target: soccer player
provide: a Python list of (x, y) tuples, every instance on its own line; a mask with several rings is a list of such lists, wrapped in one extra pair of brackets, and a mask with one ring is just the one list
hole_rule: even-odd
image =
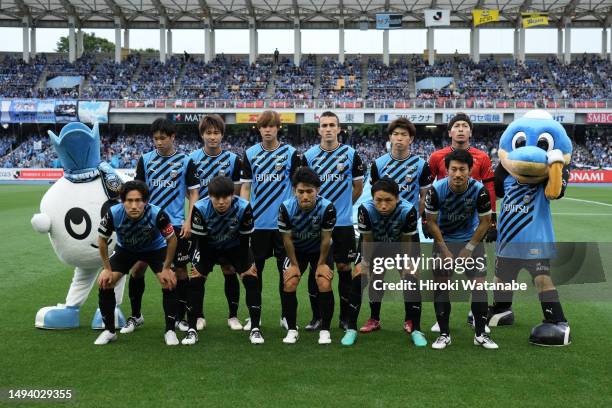
[[(246, 200), (234, 195), (234, 183), (230, 178), (223, 176), (217, 176), (208, 183), (208, 197), (199, 200), (194, 207), (192, 215), (192, 230), (197, 241), (197, 250), (194, 254), (193, 262), (199, 274), (190, 279), (190, 287), (199, 287), (204, 285), (204, 281), (215, 265), (231, 265), (242, 280), (246, 293), (246, 301), (250, 317), (251, 328), (249, 337), (252, 344), (264, 344), (264, 339), (259, 329), (259, 325), (261, 309), (261, 294), (258, 287), (258, 278), (255, 268), (253, 255), (250, 245), (251, 235), (254, 229), (252, 211), (250, 205)], [(195, 325), (197, 317), (200, 313), (201, 301), (194, 291), (190, 291), (192, 299), (188, 313), (189, 330), (181, 343), (187, 345), (195, 344), (198, 340), (198, 336)]]
[[(387, 243), (402, 243), (402, 253), (414, 255), (418, 252), (418, 244), (414, 245), (409, 244), (419, 242), (417, 227), (418, 214), (415, 206), (410, 202), (401, 198), (398, 184), (392, 179), (386, 176), (376, 180), (371, 189), (372, 198), (361, 205), (358, 210), (358, 227), (361, 234), (360, 241), (361, 255), (366, 254), (363, 245), (377, 245), (384, 250), (383, 245)], [(427, 341), (420, 328), (421, 312), (421, 296), (418, 279), (418, 274), (416, 270), (400, 271), (401, 280), (405, 283), (404, 297), (405, 305), (405, 319), (404, 328), (411, 336), (413, 343), (418, 347), (426, 347)], [(341, 341), (343, 345), (350, 346), (355, 343), (357, 336), (357, 320), (361, 304), (362, 291), (368, 284), (368, 280), (375, 280), (382, 283), (385, 274), (362, 276), (364, 265), (370, 265), (370, 258), (356, 264), (352, 277), (349, 318), (349, 327)], [(369, 252), (366, 257), (371, 258)], [(377, 293), (372, 296), (381, 296)]]
[[(418, 156), (411, 154), (410, 148), (416, 136), (416, 127), (407, 118), (398, 118), (390, 123), (387, 128), (391, 147), (391, 151), (378, 158), (372, 163), (370, 173), (371, 184), (375, 183), (382, 177), (388, 177), (395, 181), (399, 187), (400, 198), (409, 201), (417, 211), (419, 215), (423, 214), (425, 194), (432, 182), (432, 178), (428, 163)], [(377, 301), (370, 301), (370, 317), (359, 331), (363, 333), (369, 333), (380, 329), (380, 312), (383, 292), (376, 297)], [(370, 293), (370, 299), (374, 299), (373, 293)], [(409, 327), (405, 326), (406, 331), (409, 332)], [(374, 289), (370, 285), (370, 290)]]
[[(225, 123), (219, 115), (213, 114), (203, 116), (199, 123), (198, 130), (205, 147), (191, 152), (190, 157), (195, 165), (200, 187), (198, 196), (203, 198), (208, 196), (208, 184), (215, 176), (230, 176), (234, 183), (236, 196), (240, 194), (240, 172), (241, 166), (239, 157), (232, 152), (222, 150), (221, 145), (225, 130)], [(228, 326), (233, 330), (242, 330), (243, 327), (237, 316), (240, 294), (239, 282), (235, 271), (228, 265), (221, 265), (225, 281), (224, 290), (229, 309)], [(198, 316), (197, 327), (200, 331), (205, 321), (203, 316)], [(204, 295), (204, 287), (196, 289), (202, 304)], [(192, 274), (198, 274), (197, 270), (192, 269)]]
[[(470, 145), (470, 141), (473, 131), (473, 125), (468, 115), (464, 113), (457, 113), (449, 122), (447, 128), (448, 134), (451, 139), (451, 145), (436, 151), (432, 153), (429, 159), (429, 165), (433, 180), (441, 180), (447, 176), (447, 172), (445, 164), (445, 157), (451, 152), (458, 149), (467, 151), (472, 155), (474, 163), (470, 177), (477, 181), (482, 182), (487, 189), (489, 194), (491, 205), (491, 225), (485, 238), (485, 242), (495, 242), (497, 236), (496, 221), (496, 200), (494, 184), (494, 173), (492, 167), (491, 161), (487, 153)], [(424, 234), (428, 235), (426, 225), (426, 220), (424, 217), (425, 224), (423, 230)]]
[[(117, 339), (114, 324), (114, 317), (116, 300), (113, 288), (119, 279), (128, 272), (139, 261), (144, 262), (150, 266), (162, 285), (164, 316), (165, 314), (165, 331), (164, 338), (167, 345), (179, 345), (175, 330), (176, 309), (177, 305), (175, 295), (176, 277), (171, 267), (177, 245), (177, 238), (169, 216), (159, 207), (149, 203), (149, 193), (145, 184), (139, 181), (129, 181), (123, 185), (120, 193), (121, 203), (110, 207), (100, 222), (98, 245), (103, 264), (103, 269), (98, 279), (99, 289), (99, 306), (106, 329), (98, 337), (93, 344), (104, 345)], [(112, 256), (108, 255), (108, 240), (115, 231), (117, 243)]]
[(298, 306), (296, 292), (301, 276), (310, 265), (310, 274), (316, 274), (315, 278), (318, 288), (318, 298), (322, 321), (318, 339), (319, 344), (331, 344), (330, 326), (333, 313), (334, 301), (331, 282), (333, 278), (331, 267), (330, 251), (332, 234), (336, 219), (336, 213), (334, 204), (318, 195), (321, 184), (319, 177), (313, 170), (307, 167), (300, 167), (292, 177), (294, 196), (281, 204), (279, 212), (278, 227), (281, 233), (287, 257), (284, 262), (282, 303), (283, 313), (287, 320), (288, 332), (283, 340), (284, 344), (295, 344), (298, 339), (296, 320)]
[[(175, 145), (176, 127), (172, 122), (164, 118), (159, 118), (152, 123), (151, 128), (155, 149), (141, 156), (137, 165), (135, 179), (143, 182), (147, 185), (150, 196), (150, 203), (159, 207), (167, 213), (175, 230), (178, 239), (173, 266), (177, 278), (176, 293), (178, 302), (177, 317), (177, 323), (182, 331), (186, 330), (186, 324), (183, 320), (188, 298), (188, 278), (186, 266), (189, 261), (189, 257), (191, 229), (189, 218), (193, 206), (198, 199), (199, 181), (195, 172), (195, 166), (187, 154), (177, 152)], [(141, 312), (141, 305), (145, 286), (144, 273), (147, 266), (139, 262), (131, 273), (129, 283), (129, 294), (132, 312), (121, 332), (123, 334), (131, 333), (145, 322)], [(189, 199), (189, 213), (186, 220), (185, 216), (185, 196)]]
[[(280, 115), (274, 111), (264, 111), (259, 117), (256, 125), (261, 135), (262, 141), (246, 150), (242, 161), (241, 178), (242, 183), (240, 196), (251, 203), (255, 227), (253, 235), (252, 245), (261, 293), (263, 282), (262, 277), (266, 259), (275, 256), (279, 275), (278, 291), (281, 298), (283, 290), (283, 262), (286, 256), (281, 236), (277, 226), (278, 211), (282, 202), (291, 197), (291, 177), (300, 165), (300, 159), (295, 148), (278, 140), (278, 132), (281, 126)], [(286, 320), (281, 316), (281, 325), (287, 329)], [(243, 329), (250, 330), (251, 326), (248, 321)]]
[[(445, 161), (448, 177), (434, 182), (426, 197), (426, 210), (428, 225), (434, 240), (434, 248), (432, 256), (441, 262), (434, 265), (434, 278), (437, 283), (447, 283), (454, 271), (449, 262), (459, 267), (459, 259), (467, 277), (477, 283), (485, 282), (486, 274), (486, 261), (482, 241), (490, 225), (491, 206), (488, 191), (483, 184), (471, 178), (473, 156), (465, 150), (456, 149), (447, 155)], [(475, 330), (474, 345), (479, 345), (487, 349), (497, 349), (498, 345), (486, 334), (487, 310), (487, 291), (476, 286), (472, 291), (471, 311), (474, 317), (474, 326)], [(434, 292), (434, 304), (437, 321), (440, 329), (440, 335), (432, 344), (433, 349), (443, 349), (451, 344), (449, 324), (451, 308), (448, 289), (438, 288)]]
[(338, 288), (340, 297), (340, 327), (346, 330), (348, 315), (348, 300), (351, 289), (351, 263), (355, 258), (355, 234), (352, 221), (352, 206), (360, 196), (363, 190), (364, 167), (361, 158), (353, 148), (338, 141), (338, 135), (340, 131), (339, 117), (334, 112), (326, 111), (321, 114), (318, 131), (321, 138), (320, 144), (312, 147), (304, 153), (303, 163), (314, 170), (323, 182), (319, 194), (333, 203), (337, 212), (337, 220), (332, 237), (332, 247), (333, 257), (339, 276)]
[[(499, 230), (496, 248), (496, 262), (495, 266), (496, 282), (510, 283), (516, 280), (519, 273), (524, 267), (530, 274), (537, 289), (544, 318), (543, 324), (533, 329), (529, 341), (538, 345), (551, 345), (539, 335), (554, 336), (552, 332), (539, 332), (554, 324), (556, 335), (561, 337), (556, 345), (568, 345), (571, 341), (569, 335), (570, 329), (559, 299), (559, 295), (550, 275), (550, 259), (554, 257), (556, 252), (554, 245), (555, 239), (550, 208), (550, 201), (545, 194), (546, 183), (534, 184), (521, 184), (500, 165), (495, 171), (495, 184), (497, 196), (502, 197)], [(513, 295), (512, 291), (497, 290), (493, 292), (494, 302), (489, 312), (490, 325), (508, 325), (514, 323), (514, 316), (511, 308)], [(552, 199), (563, 198), (570, 174), (568, 167), (564, 166), (562, 172), (562, 185), (560, 195)], [(556, 161), (564, 162), (559, 150), (548, 150), (549, 164)]]

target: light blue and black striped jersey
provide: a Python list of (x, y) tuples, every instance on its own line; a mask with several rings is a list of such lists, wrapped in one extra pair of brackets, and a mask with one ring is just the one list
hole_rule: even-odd
[[(513, 177), (498, 166), (495, 173), (496, 193), (503, 197), (501, 205), (501, 210), (497, 226), (498, 232), (496, 250), (497, 256), (510, 258), (527, 259), (547, 259), (554, 258), (556, 254), (555, 238), (550, 207), (550, 202), (545, 195), (545, 189), (546, 183), (534, 184), (521, 184)], [(569, 169), (563, 168), (563, 187), (559, 198), (563, 197), (569, 176)]]
[(145, 182), (150, 192), (150, 204), (158, 206), (166, 212), (170, 217), (172, 224), (180, 227), (183, 223), (185, 216), (185, 201), (187, 190), (199, 188), (199, 182), (195, 173), (195, 166), (187, 154), (177, 152), (170, 156), (162, 156), (155, 150), (143, 155), (138, 161), (135, 179)]
[(321, 231), (332, 231), (335, 225), (336, 219), (336, 212), (333, 204), (324, 198), (317, 196), (316, 205), (309, 211), (304, 211), (299, 205), (297, 198), (295, 196), (281, 203), (278, 219), (278, 228), (281, 233), (290, 233), (292, 238), (293, 244), (297, 253), (310, 254), (319, 252), (321, 245)]
[(132, 220), (128, 216), (122, 203), (111, 206), (101, 220), (98, 230), (101, 237), (108, 238), (116, 231), (117, 245), (127, 250), (135, 252), (144, 252), (157, 250), (167, 246), (165, 238), (172, 236), (174, 229), (167, 214), (157, 206), (146, 203), (143, 214), (138, 220)]
[(425, 212), (431, 214), (438, 214), (437, 223), (446, 242), (465, 242), (470, 240), (479, 224), (479, 216), (484, 216), (491, 213), (491, 205), (488, 191), (482, 183), (471, 178), (468, 181), (467, 189), (461, 193), (456, 193), (451, 190), (448, 177), (434, 182), (432, 186), (427, 193), (425, 203)]
[(319, 194), (333, 203), (336, 209), (337, 215), (337, 219), (336, 226), (352, 226), (352, 195), (353, 181), (363, 179), (364, 175), (364, 171), (363, 164), (358, 154), (352, 147), (340, 143), (338, 147), (331, 151), (324, 150), (320, 145), (313, 146), (305, 152), (303, 159), (303, 164), (314, 170), (318, 175), (322, 183)]
[(233, 196), (231, 205), (227, 211), (221, 214), (214, 209), (212, 202), (208, 196), (196, 202), (192, 212), (192, 233), (198, 236), (203, 236), (207, 237), (207, 242), (210, 247), (217, 249), (229, 249), (234, 248), (240, 245), (240, 235), (250, 234), (254, 230), (252, 211), (249, 202), (237, 196)]
[(370, 173), (371, 184), (373, 184), (382, 177), (389, 177), (398, 184), (400, 192), (400, 197), (408, 201), (419, 210), (420, 189), (430, 187), (433, 181), (430, 169), (427, 162), (418, 156), (411, 155), (406, 158), (401, 160), (393, 158), (392, 154), (388, 153), (374, 160), (371, 166)]
[(199, 197), (202, 198), (208, 196), (208, 185), (211, 179), (217, 176), (224, 176), (229, 177), (233, 180), (235, 184), (240, 182), (240, 169), (241, 167), (240, 160), (235, 153), (228, 151), (223, 151), (219, 154), (215, 156), (211, 156), (206, 153), (203, 147), (190, 153), (190, 157), (194, 164), (196, 169), (196, 174), (199, 180), (200, 187), (199, 192)]
[(282, 202), (292, 195), (291, 177), (300, 164), (299, 156), (295, 148), (284, 143), (280, 143), (276, 149), (268, 151), (259, 143), (246, 150), (242, 162), (241, 182), (251, 183), (250, 196), (250, 201), (253, 211), (253, 215), (255, 222), (255, 229), (262, 230), (277, 230), (278, 211)]
[(359, 206), (358, 213), (358, 228), (360, 233), (365, 234), (372, 234), (373, 242), (400, 242), (403, 235), (413, 236), (412, 235), (418, 234), (417, 227), (418, 216), (416, 208), (408, 200), (400, 199), (394, 211), (387, 215), (381, 214), (376, 208), (373, 200), (370, 199)]

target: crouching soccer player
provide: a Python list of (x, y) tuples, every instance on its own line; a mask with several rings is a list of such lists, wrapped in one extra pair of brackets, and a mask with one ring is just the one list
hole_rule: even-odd
[(259, 329), (261, 309), (261, 294), (258, 287), (258, 281), (253, 254), (250, 247), (250, 239), (254, 228), (253, 221), (253, 215), (250, 205), (246, 200), (234, 195), (234, 183), (229, 177), (217, 176), (211, 180), (208, 186), (208, 197), (201, 199), (195, 204), (192, 214), (192, 232), (197, 240), (196, 252), (193, 261), (194, 266), (198, 273), (190, 279), (190, 287), (191, 301), (188, 310), (188, 317), (189, 329), (181, 344), (188, 345), (195, 344), (198, 340), (196, 325), (197, 318), (201, 313), (202, 298), (197, 289), (204, 287), (204, 281), (215, 265), (231, 265), (240, 277), (245, 288), (247, 305), (251, 321), (250, 340), (252, 344), (262, 344), (264, 340)]
[(282, 343), (293, 344), (298, 340), (298, 334), (296, 322), (297, 316), (297, 300), (296, 291), (302, 275), (310, 264), (310, 274), (314, 273), (318, 289), (318, 302), (322, 321), (319, 334), (319, 344), (331, 344), (330, 327), (334, 305), (334, 301), (331, 283), (333, 276), (330, 255), (331, 238), (336, 219), (336, 213), (334, 204), (318, 195), (321, 184), (319, 177), (313, 170), (307, 167), (300, 167), (292, 178), (292, 184), (294, 191), (294, 196), (281, 204), (279, 212), (278, 227), (282, 235), (284, 246), (287, 256), (284, 263), (282, 301), (283, 315), (287, 319), (288, 331)]
[[(163, 301), (166, 328), (164, 338), (167, 345), (179, 345), (175, 331), (176, 309), (177, 305), (175, 293), (176, 277), (171, 267), (177, 245), (177, 241), (171, 221), (167, 214), (157, 206), (148, 203), (149, 193), (145, 184), (139, 181), (129, 181), (123, 185), (120, 195), (122, 203), (112, 206), (103, 217), (98, 230), (100, 235), (98, 240), (99, 250), (103, 264), (103, 270), (98, 278), (99, 288), (99, 306), (106, 329), (99, 335), (94, 344), (103, 345), (116, 340), (117, 336), (114, 325), (115, 297), (113, 288), (119, 279), (128, 272), (139, 261), (146, 262), (154, 272), (162, 285)], [(109, 259), (107, 242), (113, 231), (116, 232), (117, 244), (114, 252)]]
[[(490, 226), (491, 205), (488, 191), (484, 185), (469, 176), (474, 160), (466, 150), (454, 150), (445, 157), (445, 164), (448, 174), (446, 178), (436, 181), (427, 193), (425, 209), (429, 230), (434, 240), (433, 257), (441, 261), (435, 264), (433, 272), (437, 284), (448, 282), (453, 272), (453, 268), (447, 265), (451, 260), (455, 266), (458, 258), (462, 259), (466, 276), (478, 284), (486, 281), (486, 262), (482, 241)], [(486, 334), (487, 310), (487, 291), (476, 287), (472, 291), (471, 310), (473, 314), (475, 332), (474, 345), (479, 345), (487, 349), (497, 349), (498, 345)], [(451, 307), (448, 288), (437, 288), (434, 292), (434, 304), (437, 322), (440, 329), (440, 335), (432, 344), (433, 349), (443, 349), (451, 344), (449, 325)], [(474, 262), (466, 262), (471, 257)]]
[[(374, 274), (366, 277), (362, 276), (364, 267), (370, 264), (371, 251), (365, 251), (362, 245), (371, 244), (383, 249), (384, 243), (402, 243), (402, 252), (413, 256), (419, 253), (417, 223), (418, 217), (416, 208), (409, 202), (399, 197), (399, 188), (397, 183), (389, 177), (382, 177), (371, 188), (372, 198), (361, 205), (358, 210), (358, 226), (361, 236), (359, 246), (366, 259), (361, 262), (359, 258), (352, 277), (348, 329), (340, 343), (348, 347), (355, 343), (357, 336), (357, 320), (361, 305), (363, 289), (368, 285), (368, 279), (374, 286), (374, 281), (381, 282), (384, 278), (384, 274), (379, 274), (374, 279)], [(404, 285), (405, 319), (405, 330), (410, 333), (414, 344), (419, 347), (425, 347), (427, 342), (420, 328), (421, 312), (421, 295), (416, 270), (404, 270), (399, 272)]]

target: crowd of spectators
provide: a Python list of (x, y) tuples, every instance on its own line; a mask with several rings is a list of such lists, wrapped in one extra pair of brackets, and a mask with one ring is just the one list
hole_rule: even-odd
[(410, 99), (410, 85), (409, 66), (407, 60), (403, 58), (392, 62), (387, 67), (380, 59), (371, 57), (368, 61), (367, 80), (367, 86), (368, 90), (367, 97), (370, 100), (403, 100)]
[(140, 71), (131, 84), (131, 96), (136, 99), (167, 98), (174, 96), (174, 88), (178, 79), (183, 63), (183, 59), (173, 56), (163, 63), (156, 59), (148, 59), (140, 64)]
[(319, 99), (332, 99), (347, 100), (360, 99), (362, 94), (361, 61), (360, 57), (349, 58), (343, 63), (339, 63), (337, 59), (325, 57), (321, 63), (321, 67)]
[(556, 58), (552, 57), (548, 58), (548, 65), (554, 78), (554, 83), (560, 91), (561, 97), (565, 99), (605, 99), (609, 94), (602, 85), (601, 78), (597, 73), (603, 68), (611, 64), (608, 61), (597, 56), (587, 56), (586, 54), (581, 57), (574, 59), (570, 64), (566, 65), (561, 62)]
[(315, 77), (316, 61), (314, 56), (310, 55), (302, 60), (299, 66), (294, 65), (292, 61), (288, 58), (282, 58), (279, 62), (276, 69), (274, 84), (275, 89), (273, 99), (312, 99), (315, 83)]
[(228, 68), (227, 62), (224, 58), (218, 57), (206, 64), (203, 60), (190, 58), (185, 64), (184, 70), (184, 74), (181, 80), (181, 85), (176, 94), (177, 98), (204, 99), (220, 99), (224, 86)]
[(87, 99), (123, 99), (129, 95), (129, 89), (137, 69), (140, 63), (140, 54), (130, 54), (122, 63), (117, 63), (113, 60), (106, 60), (97, 64), (91, 73), (87, 87), (82, 93), (82, 98)]
[(32, 98), (38, 96), (37, 86), (47, 61), (45, 56), (38, 55), (29, 63), (25, 63), (22, 58), (15, 57), (9, 54), (5, 56), (0, 67), (0, 97), (15, 98)]
[(518, 99), (550, 99), (554, 97), (556, 92), (553, 85), (546, 74), (544, 64), (536, 60), (528, 60), (523, 63), (513, 60), (502, 62), (503, 71), (510, 93), (510, 97)]
[(458, 77), (456, 85), (456, 92), (463, 98), (492, 99), (505, 99), (506, 97), (501, 79), (497, 62), (492, 56), (476, 63), (469, 59), (464, 59), (458, 60), (456, 65)]

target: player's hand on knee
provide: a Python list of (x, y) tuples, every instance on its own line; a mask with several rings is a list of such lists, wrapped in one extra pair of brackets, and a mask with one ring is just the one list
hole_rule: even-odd
[(176, 278), (175, 274), (172, 270), (168, 268), (169, 269), (164, 269), (158, 274), (157, 275), (159, 280), (161, 284), (164, 289), (172, 289), (176, 287)]
[(283, 282), (286, 287), (290, 281), (295, 278), (299, 279), (301, 275), (300, 271), (298, 266), (294, 265), (289, 265), (283, 272)]
[(113, 276), (112, 271), (107, 269), (103, 269), (98, 278), (98, 284), (100, 288), (105, 289), (112, 287), (113, 280)]
[(322, 278), (328, 280), (326, 281), (331, 281), (333, 277), (333, 272), (330, 267), (326, 264), (321, 264), (323, 265), (318, 265), (316, 271), (316, 278)]
[(257, 270), (255, 266), (255, 264), (252, 264), (250, 268), (246, 271), (240, 274), (240, 278), (243, 279), (244, 279), (245, 276), (250, 276), (257, 277)]
[(364, 261), (361, 262), (355, 265), (355, 267), (353, 270), (352, 274), (352, 278), (354, 278), (362, 274), (363, 267), (362, 265)]

